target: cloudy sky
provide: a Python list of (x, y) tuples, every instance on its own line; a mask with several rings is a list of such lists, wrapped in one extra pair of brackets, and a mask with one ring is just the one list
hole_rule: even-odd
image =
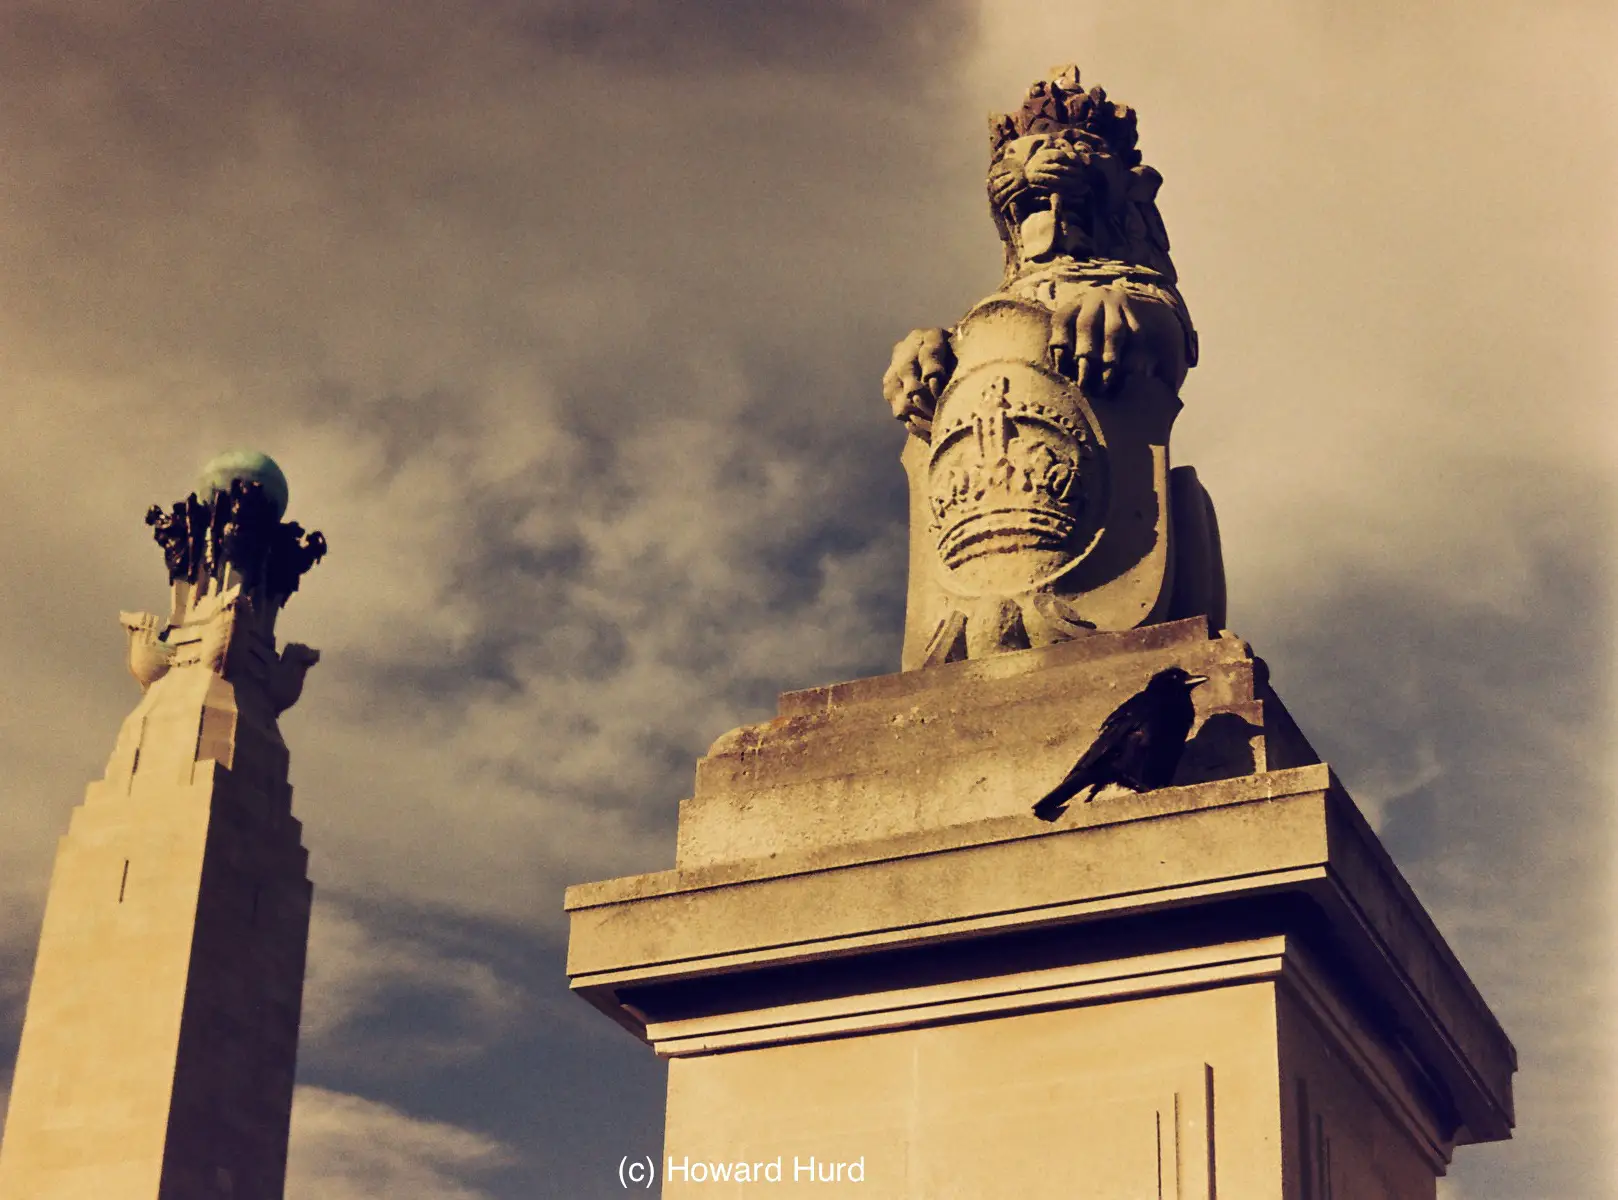
[(7, 0), (0, 7), (0, 677), (0, 1089), (9, 1075), (55, 840), (138, 694), (123, 668), (118, 611), (163, 603), (163, 563), (140, 520), (148, 503), (176, 499), (217, 449), (254, 445), (276, 456), (292, 481), (292, 517), (326, 532), (334, 550), (291, 604), (281, 628), (326, 655), (285, 725), (317, 890), (289, 1198), (495, 1200), (612, 1195), (612, 1164), (660, 1148), (663, 1070), (646, 1050), (566, 992), (564, 885), (666, 867), (694, 758), (723, 730), (768, 716), (777, 691), (897, 669), (904, 583), (901, 435), (879, 396), (890, 344), (915, 325), (948, 324), (998, 281), (999, 250), (982, 201), (985, 117), (1062, 59), (1136, 108), (1204, 358), (1185, 386), (1175, 457), (1195, 464), (1220, 506), (1235, 629), (1271, 662), (1281, 694), (1372, 819), (1520, 1048), (1517, 1141), (1461, 1150), (1446, 1195), (1461, 1200), (1604, 1197), (1618, 1190), (1601, 1155), (1614, 1098), (1613, 545), (1618, 303), (1618, 20), (1600, 0), (1082, 4), (996, 0), (304, 0), (297, 4)]

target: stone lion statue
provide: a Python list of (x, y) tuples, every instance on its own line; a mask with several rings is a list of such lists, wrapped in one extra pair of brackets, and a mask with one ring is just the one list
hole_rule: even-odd
[(1197, 362), (1197, 338), (1178, 285), (1156, 199), (1163, 177), (1140, 160), (1134, 109), (1109, 101), (1103, 88), (1081, 89), (1075, 67), (1033, 85), (1019, 111), (992, 116), (988, 198), (1006, 260), (1000, 289), (972, 308), (953, 328), (916, 329), (897, 345), (883, 381), (884, 398), (910, 434), (904, 460), (911, 482), (911, 578), (904, 664), (907, 669), (1201, 613), (1223, 624), (1223, 576), (1211, 503), (1189, 467), (1169, 470), (1168, 439), (1186, 373)]

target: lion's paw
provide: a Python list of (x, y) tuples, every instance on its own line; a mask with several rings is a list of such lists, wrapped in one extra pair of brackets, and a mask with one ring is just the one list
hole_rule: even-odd
[(939, 399), (955, 367), (955, 358), (948, 331), (940, 328), (915, 330), (895, 346), (891, 363), (883, 378), (883, 393), (896, 419), (902, 422), (912, 434), (925, 439), (930, 433), (932, 417)]
[(1185, 328), (1167, 297), (1161, 299), (1114, 284), (1085, 287), (1060, 301), (1052, 316), (1049, 349), (1052, 369), (1072, 379), (1086, 394), (1099, 395), (1116, 391), (1127, 375), (1139, 371), (1159, 376), (1173, 391), (1178, 389), (1187, 371), (1188, 348)]

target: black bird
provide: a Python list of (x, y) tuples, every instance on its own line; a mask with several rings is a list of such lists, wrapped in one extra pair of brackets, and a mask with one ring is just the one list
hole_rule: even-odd
[(1195, 716), (1190, 691), (1208, 679), (1175, 666), (1157, 672), (1140, 692), (1125, 701), (1103, 721), (1096, 739), (1064, 779), (1033, 807), (1034, 814), (1044, 821), (1055, 821), (1078, 793), (1090, 788), (1086, 803), (1108, 784), (1119, 783), (1139, 792), (1168, 786), (1173, 779)]

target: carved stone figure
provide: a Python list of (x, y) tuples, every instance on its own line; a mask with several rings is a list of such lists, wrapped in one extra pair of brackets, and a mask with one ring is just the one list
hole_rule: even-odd
[(307, 670), (320, 661), (320, 652), (304, 644), (295, 642), (285, 645), (271, 670), (268, 690), (275, 712), (279, 714), (294, 705), (301, 694)]
[(131, 672), (144, 691), (165, 674), (171, 666), (175, 648), (164, 639), (161, 619), (154, 614), (126, 612), (119, 615), (129, 639), (128, 660)]
[(1190, 468), (1169, 469), (1168, 441), (1186, 371), (1197, 362), (1197, 338), (1177, 285), (1166, 232), (1155, 203), (1162, 176), (1140, 161), (1134, 110), (1110, 101), (1101, 87), (1083, 91), (1075, 67), (1033, 85), (1020, 111), (991, 117), (988, 197), (1006, 259), (1000, 290), (973, 307), (952, 329), (917, 329), (899, 343), (883, 382), (884, 398), (911, 435), (903, 458), (911, 484), (911, 575), (904, 660), (907, 669), (1203, 613), (1223, 624), (1223, 576), (1211, 503)]

